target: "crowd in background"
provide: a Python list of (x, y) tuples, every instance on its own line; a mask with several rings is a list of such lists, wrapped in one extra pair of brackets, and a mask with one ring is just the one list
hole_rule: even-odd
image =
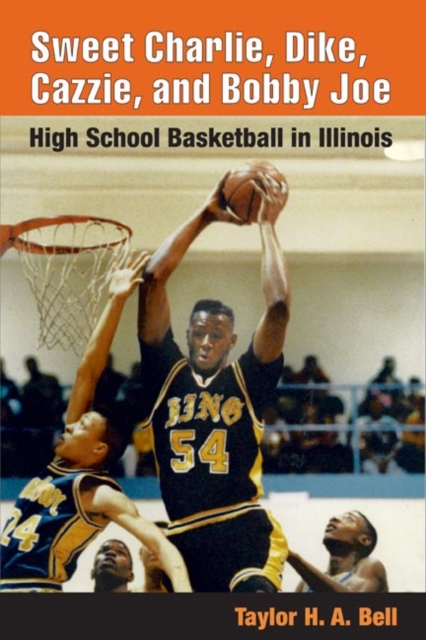
[(425, 463), (425, 403), (424, 386), (418, 377), (411, 377), (407, 386), (396, 376), (396, 360), (391, 357), (384, 358), (381, 370), (366, 383), (363, 397), (356, 407), (347, 407), (340, 396), (334, 394), (330, 378), (321, 367), (316, 356), (310, 355), (305, 358), (304, 365), (300, 371), (295, 371), (289, 366), (285, 366), (274, 397), (264, 416), (265, 422), (268, 426), (262, 443), (265, 473), (350, 473), (354, 471), (355, 433), (360, 460), (360, 471), (364, 473), (424, 473)]
[[(396, 360), (392, 357), (384, 358), (380, 371), (366, 382), (363, 396), (356, 407), (349, 406), (336, 390), (315, 355), (307, 355), (300, 371), (285, 364), (279, 383), (264, 412), (265, 431), (262, 442), (263, 468), (266, 474), (293, 473), (352, 473), (354, 469), (354, 453), (358, 452), (361, 472), (366, 474), (383, 473), (425, 473), (425, 402), (424, 385), (419, 378), (411, 377), (406, 385), (396, 375)], [(19, 385), (8, 376), (1, 358), (1, 477), (30, 477), (51, 460), (55, 440), (63, 429), (68, 390), (55, 375), (41, 371), (37, 358), (30, 356), (23, 360), (29, 377), (23, 385)], [(117, 476), (154, 476), (156, 471), (149, 433), (138, 429), (138, 425), (145, 416), (143, 402), (144, 395), (139, 375), (139, 363), (134, 363), (128, 376), (116, 370), (111, 353), (107, 365), (97, 387), (94, 406), (108, 406), (120, 414), (120, 418), (133, 426), (133, 439), (113, 474)]]

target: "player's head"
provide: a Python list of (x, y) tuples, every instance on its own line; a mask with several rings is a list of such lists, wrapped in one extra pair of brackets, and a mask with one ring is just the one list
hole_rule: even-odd
[(100, 547), (95, 555), (94, 564), (92, 569), (91, 576), (95, 581), (95, 591), (116, 591), (118, 590), (127, 591), (127, 584), (132, 581), (134, 577), (132, 556), (128, 547), (122, 540), (111, 539), (104, 542)]
[(187, 332), (187, 340), (189, 351), (189, 359), (196, 372), (206, 377), (212, 375), (219, 369), (225, 366), (230, 351), (235, 345), (238, 336), (233, 332), (234, 324), (234, 315), (232, 309), (218, 300), (203, 299), (198, 301), (191, 312), (189, 328)]
[(394, 375), (396, 368), (396, 361), (394, 357), (392, 356), (388, 356), (384, 358), (383, 359), (381, 374), (384, 375), (390, 376)]
[(202, 299), (196, 302), (191, 313), (190, 320), (191, 324), (195, 316), (201, 312), (205, 312), (211, 315), (221, 315), (225, 316), (229, 319), (232, 330), (233, 328), (235, 319), (233, 309), (225, 304), (218, 300), (212, 299)]
[(385, 413), (385, 407), (383, 403), (379, 397), (374, 395), (369, 398), (368, 404), (368, 412), (373, 419), (377, 420), (381, 418)]
[(82, 415), (77, 422), (66, 425), (63, 433), (56, 443), (55, 454), (75, 466), (98, 469), (108, 468), (123, 455), (129, 439), (128, 429), (112, 410), (103, 407), (98, 410), (90, 411)]
[(310, 371), (316, 371), (316, 370), (318, 366), (318, 360), (316, 356), (314, 355), (309, 355), (305, 357), (304, 364), (304, 368)]
[(32, 375), (39, 372), (39, 367), (38, 362), (36, 358), (32, 356), (28, 356), (25, 360), (24, 362), (27, 369), (30, 374), (31, 375)]
[(354, 551), (361, 557), (366, 557), (371, 554), (377, 543), (377, 531), (365, 515), (358, 511), (350, 511), (331, 518), (326, 527), (323, 539), (323, 543), (329, 552), (334, 555), (347, 555), (349, 551)]

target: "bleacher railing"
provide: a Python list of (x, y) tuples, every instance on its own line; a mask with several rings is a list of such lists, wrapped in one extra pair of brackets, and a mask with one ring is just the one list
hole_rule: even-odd
[[(317, 383), (299, 384), (283, 384), (279, 383), (276, 389), (278, 393), (285, 390), (302, 392), (311, 391), (326, 391), (341, 398), (345, 406), (344, 414), (346, 421), (336, 423), (294, 424), (281, 424), (265, 425), (265, 429), (276, 431), (334, 431), (345, 434), (349, 439), (353, 451), (354, 465), (354, 473), (361, 474), (361, 462), (360, 439), (361, 432), (366, 430), (365, 425), (359, 424), (359, 406), (368, 393), (373, 391), (384, 392), (400, 391), (405, 396), (414, 391), (424, 391), (425, 387), (424, 383), (416, 384), (380, 384), (376, 383), (364, 384)], [(425, 432), (425, 425), (415, 425), (398, 422), (399, 429), (404, 431)], [(393, 428), (388, 425), (374, 425), (374, 431), (388, 431)], [(345, 401), (341, 396), (346, 396)]]
[[(300, 431), (335, 431), (345, 435), (353, 451), (354, 473), (361, 474), (361, 462), (360, 439), (361, 432), (367, 428), (359, 423), (359, 405), (369, 391), (391, 392), (396, 390), (401, 391), (405, 398), (412, 391), (424, 392), (425, 387), (423, 383), (417, 385), (409, 384), (404, 385), (396, 384), (349, 384), (327, 383), (310, 383), (308, 384), (280, 384), (276, 387), (278, 393), (285, 390), (302, 392), (311, 391), (326, 391), (330, 394), (338, 396), (343, 402), (344, 406), (343, 421), (334, 423), (296, 424), (281, 424), (265, 425), (265, 430)], [(425, 432), (425, 425), (415, 425), (398, 422), (399, 431)], [(63, 385), (63, 399), (67, 403), (72, 386)], [(373, 427), (378, 431), (388, 431), (393, 428), (387, 425)], [(1, 430), (3, 436), (8, 431), (16, 431), (15, 427), (10, 428), (2, 425)], [(38, 430), (32, 429), (31, 425), (17, 428), (20, 432)], [(51, 427), (52, 434), (58, 431), (58, 427)]]

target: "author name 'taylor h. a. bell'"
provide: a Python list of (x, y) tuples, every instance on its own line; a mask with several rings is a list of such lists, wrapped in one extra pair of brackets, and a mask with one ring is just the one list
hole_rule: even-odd
[(342, 607), (334, 607), (330, 614), (323, 616), (319, 608), (314, 606), (306, 607), (301, 611), (291, 610), (279, 610), (274, 607), (270, 607), (266, 610), (252, 610), (246, 607), (241, 606), (234, 608), (237, 626), (244, 627), (253, 627), (260, 631), (276, 626), (281, 627), (305, 626), (316, 627), (348, 627), (352, 625), (360, 627), (398, 627), (398, 615), (397, 606), (385, 607), (381, 610), (375, 610), (370, 607), (359, 607), (355, 619), (346, 615)]

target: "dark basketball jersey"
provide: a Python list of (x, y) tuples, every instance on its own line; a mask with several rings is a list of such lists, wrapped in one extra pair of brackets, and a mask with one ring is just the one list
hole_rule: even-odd
[(70, 471), (52, 463), (39, 476), (32, 479), (22, 490), (14, 506), (12, 514), (6, 523), (2, 532), (1, 545), (1, 590), (29, 590), (34, 589), (61, 590), (61, 584), (69, 579), (75, 571), (78, 557), (87, 546), (105, 527), (94, 522), (85, 514), (82, 508), (79, 489), (83, 479), (89, 477), (95, 482), (110, 484), (114, 488), (121, 491), (120, 486), (105, 473), (88, 470)]
[(275, 362), (265, 365), (255, 358), (252, 347), (236, 362), (220, 370), (210, 379), (203, 381), (194, 371), (177, 346), (170, 331), (161, 346), (151, 347), (141, 344), (142, 364), (151, 411), (148, 419), (142, 423), (141, 428), (152, 428), (154, 449), (162, 494), (169, 518), (174, 521), (207, 511), (219, 515), (216, 510), (253, 501), (263, 495), (261, 480), (262, 458), (259, 445), (263, 434), (262, 411), (264, 403), (276, 387), (283, 364), (282, 356)]

